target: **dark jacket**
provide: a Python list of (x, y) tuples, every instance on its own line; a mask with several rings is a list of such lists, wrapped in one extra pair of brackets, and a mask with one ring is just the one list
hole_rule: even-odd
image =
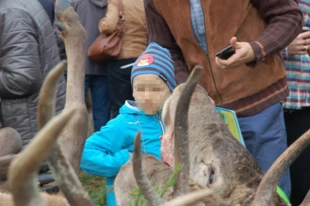
[[(1, 0), (0, 3), (0, 87), (0, 94), (4, 127), (11, 127), (17, 130), (21, 135), (23, 142), (23, 147), (31, 139), (33, 138), (37, 131), (36, 116), (36, 111), (38, 99), (38, 95), (42, 82), (49, 71), (60, 61), (53, 28), (45, 11), (37, 0)], [(57, 96), (57, 106), (56, 111), (62, 110), (65, 100), (65, 82), (63, 77), (59, 84)]]
[[(204, 17), (208, 54), (203, 51), (195, 37), (192, 27), (189, 1), (169, 0), (169, 4), (160, 0), (145, 0), (146, 14), (149, 38), (149, 42), (155, 42), (164, 47), (169, 49), (175, 62), (175, 75), (178, 83), (184, 82), (195, 65), (202, 65), (204, 69), (200, 79), (200, 83), (219, 106), (235, 110), (239, 116), (251, 116), (275, 103), (285, 99), (288, 93), (285, 76), (286, 74), (281, 59), (277, 53), (287, 46), (302, 29), (302, 14), (295, 1), (287, 0), (235, 0), (231, 1), (223, 0), (201, 0)], [(230, 39), (235, 35), (238, 40), (250, 43), (256, 56), (256, 66), (251, 68), (244, 65), (227, 69), (220, 69), (215, 62), (215, 54), (226, 46), (230, 44)]]
[(55, 17), (54, 8), (54, 0), (39, 0), (39, 1), (46, 12), (52, 24), (53, 25)]
[[(80, 21), (87, 33), (87, 43), (86, 45), (87, 51), (90, 46), (93, 42), (100, 34), (98, 27), (98, 24), (101, 18), (102, 18), (106, 15), (107, 7), (107, 0), (71, 0), (71, 4), (74, 9), (80, 17)], [(86, 51), (85, 58), (85, 74), (88, 75), (106, 75), (107, 65), (104, 63), (98, 63), (93, 61), (87, 56), (87, 52)]]

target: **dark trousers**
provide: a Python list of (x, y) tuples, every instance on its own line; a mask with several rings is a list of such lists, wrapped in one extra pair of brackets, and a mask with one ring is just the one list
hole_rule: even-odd
[[(308, 147), (293, 163), (290, 168), (290, 170), (292, 185), (291, 202), (293, 206), (301, 205), (300, 204), (306, 195), (310, 187), (310, 148)], [(305, 132), (310, 129), (310, 107), (300, 110), (288, 110), (290, 111), (285, 110), (284, 114), (287, 133), (287, 139), (289, 145), (295, 141)]]
[(126, 100), (134, 100), (133, 96), (132, 95), (131, 74), (132, 66), (125, 68), (122, 69), (121, 67), (128, 64), (133, 63), (134, 63), (136, 59), (123, 59), (125, 60), (120, 60), (110, 61), (108, 64), (108, 77), (109, 97), (111, 105), (111, 118), (115, 118), (119, 113), (119, 111), (120, 107), (124, 104)]
[(85, 78), (85, 98), (89, 87), (90, 88), (92, 99), (92, 106), (94, 125), (94, 129), (95, 131), (99, 131), (101, 127), (106, 125), (106, 124), (110, 119), (110, 104), (109, 100), (108, 89), (107, 78), (104, 76), (86, 75)]

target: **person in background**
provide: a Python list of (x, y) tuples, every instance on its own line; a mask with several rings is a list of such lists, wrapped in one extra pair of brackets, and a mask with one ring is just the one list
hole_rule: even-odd
[[(0, 80), (1, 117), (3, 129), (10, 127), (17, 131), (21, 138), (21, 149), (26, 146), (37, 133), (37, 107), (40, 88), (45, 77), (53, 67), (60, 62), (58, 50), (52, 25), (48, 16), (39, 1), (35, 0), (24, 1), (20, 0), (2, 0), (0, 3), (0, 37), (1, 41), (0, 46)], [(56, 109), (57, 114), (63, 109), (65, 101), (66, 83), (63, 77), (59, 81), (57, 96)], [(3, 153), (4, 156), (0, 157), (0, 164), (2, 168), (7, 168), (11, 161), (15, 157), (17, 150), (11, 152)], [(6, 138), (2, 138), (1, 144), (0, 148), (12, 148), (12, 144), (19, 144), (15, 147), (20, 147), (19, 143), (13, 139)], [(6, 177), (6, 173), (2, 176)]]
[(39, 0), (39, 1), (46, 12), (49, 18), (52, 25), (54, 24), (55, 16), (54, 8), (55, 0)]
[[(295, 38), (302, 28), (302, 14), (296, 2), (291, 0), (251, 0), (247, 1), (207, 0), (190, 0), (186, 1), (172, 0), (167, 1), (151, 0), (144, 0), (149, 42), (155, 42), (171, 51), (172, 57), (175, 62), (175, 75), (178, 83), (184, 82), (195, 65), (201, 65), (204, 69), (199, 82), (205, 89), (218, 106), (236, 111), (239, 123), (246, 146), (265, 173), (272, 164), (287, 147), (283, 110), (281, 103), (288, 95), (285, 69), (278, 53), (283, 49)], [(289, 170), (280, 178), (279, 185), (289, 198), (291, 189)], [(219, 59), (215, 54), (229, 45), (233, 46), (234, 53), (229, 59)]]
[(81, 161), (81, 169), (87, 173), (106, 177), (107, 193), (107, 205), (112, 206), (116, 205), (113, 189), (114, 180), (121, 167), (130, 160), (130, 157), (134, 150), (134, 138), (139, 130), (141, 133), (141, 146), (143, 154), (150, 154), (161, 160), (160, 149), (161, 143), (160, 138), (164, 133), (164, 126), (161, 120), (161, 109), (165, 101), (170, 95), (176, 85), (174, 78), (174, 64), (172, 60), (169, 51), (152, 42), (146, 50), (136, 62), (132, 70), (131, 79), (135, 101), (127, 100), (121, 108), (118, 116), (108, 122), (106, 126), (102, 127), (100, 131), (96, 132), (89, 137), (86, 141)]
[[(121, 51), (118, 57), (114, 60), (108, 62), (108, 77), (109, 93), (111, 105), (111, 118), (115, 118), (118, 114), (120, 108), (126, 100), (133, 100), (130, 79), (132, 65), (135, 61), (147, 47), (147, 35), (145, 18), (143, 0), (121, 0), (123, 5), (125, 21), (124, 20), (125, 30), (122, 37), (123, 41)], [(106, 16), (99, 22), (99, 29), (101, 33), (108, 35), (112, 34), (116, 29), (119, 18), (119, 0), (108, 0), (108, 10)]]
[[(110, 109), (109, 94), (107, 80), (107, 63), (100, 63), (92, 61), (88, 56), (86, 52), (84, 57), (86, 59), (85, 70), (85, 97), (89, 88), (90, 88), (92, 100), (92, 105), (94, 125), (94, 130), (97, 131), (109, 121), (110, 117)], [(71, 0), (71, 4), (74, 9), (80, 17), (80, 21), (87, 33), (87, 47), (86, 51), (97, 37), (99, 36), (98, 24), (101, 18), (105, 16), (107, 9), (107, 0)]]
[[(310, 2), (309, 0), (297, 0), (299, 6), (303, 13), (304, 21), (304, 27), (303, 31), (281, 53), (287, 73), (287, 79), (290, 92), (289, 96), (283, 103), (288, 145), (290, 145), (300, 137), (305, 132), (310, 129), (310, 58), (309, 54), (310, 42), (310, 12), (309, 8)], [(293, 206), (300, 205), (303, 199), (306, 195), (310, 187), (310, 148), (307, 148), (293, 163), (290, 168), (292, 187), (291, 202)]]

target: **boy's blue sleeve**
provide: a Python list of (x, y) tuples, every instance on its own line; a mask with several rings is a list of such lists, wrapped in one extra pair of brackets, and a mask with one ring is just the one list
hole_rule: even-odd
[(130, 158), (128, 150), (124, 146), (127, 138), (126, 133), (126, 126), (127, 124), (122, 117), (119, 116), (114, 119), (109, 121), (106, 126), (102, 127), (100, 131), (96, 132), (89, 137), (86, 141), (83, 152), (80, 166), (82, 170), (90, 174), (108, 177), (112, 177), (116, 176), (123, 164), (125, 164)]

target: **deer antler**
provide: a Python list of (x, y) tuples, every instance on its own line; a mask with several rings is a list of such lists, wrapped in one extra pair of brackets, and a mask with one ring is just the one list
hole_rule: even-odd
[(188, 192), (189, 168), (190, 165), (189, 160), (189, 154), (188, 131), (188, 114), (191, 97), (194, 91), (199, 80), (202, 69), (200, 66), (196, 66), (192, 72), (183, 89), (181, 93), (176, 107), (175, 120), (175, 142), (174, 146), (175, 158), (175, 163), (182, 163), (182, 169), (179, 174), (175, 185), (174, 186), (174, 192), (173, 194), (175, 197)]
[(133, 172), (137, 183), (142, 193), (147, 201), (149, 206), (156, 206), (162, 203), (163, 202), (158, 193), (155, 192), (150, 182), (147, 178), (142, 169), (142, 161), (141, 152), (140, 137), (140, 133), (139, 131), (136, 135), (134, 146), (134, 151), (133, 160)]
[[(67, 159), (65, 158), (58, 142), (56, 141), (50, 154), (48, 157), (48, 160), (53, 170), (58, 184), (61, 190), (71, 205), (92, 205), (91, 201), (87, 193), (83, 188), (81, 184)], [(56, 92), (57, 88), (56, 87), (58, 80), (66, 67), (65, 60), (56, 66), (47, 76), (42, 85), (40, 92), (40, 97), (38, 105), (38, 122), (39, 128), (43, 127), (55, 114)], [(50, 144), (44, 144), (44, 146), (50, 146)], [(64, 111), (68, 110), (68, 108), (65, 108)], [(75, 116), (72, 118), (74, 120)]]
[(56, 95), (57, 91), (57, 87), (56, 86), (67, 65), (66, 61), (61, 61), (63, 62), (58, 63), (48, 74), (44, 80), (40, 90), (38, 103), (37, 110), (37, 120), (38, 130), (39, 130), (55, 115)]
[(256, 193), (255, 198), (252, 204), (254, 206), (264, 205), (268, 205), (272, 202), (271, 200), (272, 196), (275, 192), (277, 183), (282, 175), (295, 160), (310, 143), (310, 130), (309, 130), (305, 133), (299, 138), (284, 152), (282, 154), (273, 164), (267, 172), (263, 178), (258, 188)]
[(212, 193), (209, 188), (205, 189), (204, 189), (188, 193), (182, 196), (177, 197), (170, 201), (169, 201), (162, 205), (160, 206), (190, 206), (200, 201), (201, 199), (206, 198), (209, 196), (212, 196), (213, 191)]
[[(52, 148), (50, 147), (61, 132), (68, 122), (72, 117), (75, 111), (74, 109), (70, 110), (66, 110), (59, 115), (55, 117), (44, 127), (42, 129), (23, 151), (13, 160), (10, 166), (8, 175), (8, 179), (15, 204), (17, 206), (25, 206), (31, 205), (35, 206), (39, 205), (43, 205), (36, 182), (36, 173), (39, 168), (40, 163), (47, 157)], [(23, 171), (22, 173), (19, 171)]]
[(310, 204), (310, 190), (309, 190), (306, 196), (300, 206), (309, 206)]
[(70, 5), (69, 0), (56, 0), (55, 7), (55, 12), (58, 19), (57, 25), (61, 32), (61, 36), (64, 40), (67, 56), (68, 65), (67, 74), (67, 88), (65, 109), (73, 107), (77, 109), (74, 119), (70, 123), (64, 130), (60, 139), (63, 151), (77, 174), (78, 174), (80, 166), (80, 161), (84, 144), (86, 139), (87, 131), (87, 111), (85, 103), (84, 90), (85, 66), (85, 58), (86, 32), (79, 21), (79, 17)]

